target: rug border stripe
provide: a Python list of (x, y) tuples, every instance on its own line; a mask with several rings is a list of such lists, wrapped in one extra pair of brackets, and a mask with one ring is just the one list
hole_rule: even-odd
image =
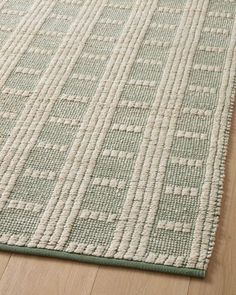
[(101, 265), (114, 266), (118, 266), (137, 269), (168, 273), (179, 275), (191, 276), (192, 277), (204, 278), (206, 274), (205, 270), (190, 268), (170, 266), (166, 265), (143, 262), (125, 260), (123, 259), (119, 259), (100, 257), (89, 255), (71, 253), (63, 251), (44, 249), (38, 248), (34, 248), (22, 246), (7, 245), (0, 242), (0, 251), (6, 251), (23, 254), (32, 255), (42, 256), (56, 258), (67, 259), (82, 262)]

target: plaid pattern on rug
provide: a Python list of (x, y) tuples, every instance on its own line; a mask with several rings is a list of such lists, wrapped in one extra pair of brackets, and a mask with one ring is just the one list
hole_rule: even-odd
[(219, 216), (226, 153), (235, 91), (236, 57), (236, 0), (1, 0), (0, 5), (0, 208), (0, 249), (34, 254), (54, 256), (91, 262), (132, 267), (197, 276), (204, 276), (212, 253)]

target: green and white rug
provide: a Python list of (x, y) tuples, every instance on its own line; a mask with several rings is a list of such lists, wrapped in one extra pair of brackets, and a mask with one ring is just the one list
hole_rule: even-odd
[(44, 255), (102, 264), (115, 265), (204, 277), (213, 248), (221, 201), (225, 158), (235, 90), (234, 82), (236, 70), (236, 0), (0, 0), (0, 146), (0, 249), (39, 255)]

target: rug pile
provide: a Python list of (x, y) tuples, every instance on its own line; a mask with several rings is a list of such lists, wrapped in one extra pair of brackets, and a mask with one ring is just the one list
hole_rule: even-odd
[(204, 277), (213, 248), (223, 189), (223, 176), (235, 90), (236, 62), (236, 2), (231, 0), (1, 0), (0, 5), (0, 230), (0, 249), (31, 254), (52, 256), (96, 263), (123, 266)]

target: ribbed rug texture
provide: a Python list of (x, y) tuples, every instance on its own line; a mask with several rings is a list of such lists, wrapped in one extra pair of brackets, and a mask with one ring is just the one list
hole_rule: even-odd
[(213, 249), (223, 190), (225, 163), (235, 91), (236, 63), (236, 0), (0, 0), (0, 250), (57, 257), (95, 263), (123, 266), (195, 276), (204, 277)]

